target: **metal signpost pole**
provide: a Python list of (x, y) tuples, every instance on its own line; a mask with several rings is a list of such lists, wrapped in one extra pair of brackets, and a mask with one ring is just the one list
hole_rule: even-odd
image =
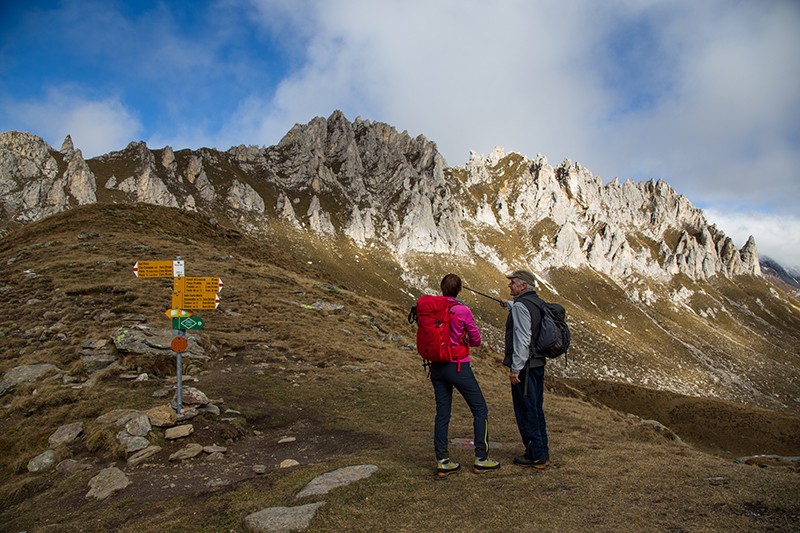
[[(177, 377), (176, 381), (177, 389), (177, 408), (176, 410), (177, 414), (181, 414), (182, 409), (183, 405), (182, 400), (182, 352), (178, 351), (174, 353), (176, 353), (177, 368)], [(179, 330), (173, 330), (173, 338), (182, 336), (182, 332)]]
[[(180, 415), (183, 407), (182, 398), (182, 350), (177, 350), (176, 355), (177, 369), (176, 374), (177, 396), (177, 407), (176, 412)], [(183, 276), (184, 272), (179, 270), (177, 263), (178, 261), (183, 266), (183, 261), (182, 256), (176, 256), (176, 265), (174, 271), (174, 277)], [(173, 339), (177, 337), (185, 337), (185, 333), (179, 330), (173, 329)]]

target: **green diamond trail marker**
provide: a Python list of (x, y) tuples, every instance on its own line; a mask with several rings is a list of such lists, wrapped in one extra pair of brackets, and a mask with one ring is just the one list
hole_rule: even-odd
[(177, 330), (198, 330), (203, 329), (204, 325), (203, 319), (199, 317), (188, 317), (184, 318), (172, 318), (172, 329)]

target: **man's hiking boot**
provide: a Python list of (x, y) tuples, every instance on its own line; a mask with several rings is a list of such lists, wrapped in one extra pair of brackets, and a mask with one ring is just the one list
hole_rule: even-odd
[(547, 459), (529, 459), (526, 455), (522, 455), (514, 458), (513, 460), (514, 464), (531, 467), (541, 470), (545, 469), (548, 465)]
[(483, 473), (489, 470), (494, 470), (500, 468), (500, 462), (488, 458), (482, 459), (477, 459), (476, 457), (473, 468), (473, 472), (478, 474)]
[(437, 475), (440, 477), (444, 477), (459, 470), (460, 468), (460, 464), (456, 462), (450, 460), (449, 458), (444, 458), (446, 459), (437, 460)]

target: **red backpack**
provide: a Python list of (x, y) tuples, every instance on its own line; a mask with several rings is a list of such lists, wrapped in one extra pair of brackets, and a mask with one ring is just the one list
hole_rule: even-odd
[[(418, 326), (416, 341), (418, 353), (426, 360), (432, 362), (458, 362), (458, 371), (460, 371), (460, 360), (466, 358), (469, 354), (469, 346), (466, 341), (466, 330), (458, 347), (450, 347), (450, 328), (451, 308), (459, 303), (444, 296), (431, 296), (427, 295), (419, 298), (415, 307)], [(413, 321), (414, 308), (409, 318), (409, 322)]]

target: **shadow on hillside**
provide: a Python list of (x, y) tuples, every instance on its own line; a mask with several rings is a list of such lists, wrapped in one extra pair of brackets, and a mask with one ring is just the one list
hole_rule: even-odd
[(714, 399), (686, 396), (664, 391), (658, 391), (634, 385), (587, 379), (564, 379), (554, 378), (554, 389), (558, 392), (581, 397), (586, 400), (598, 403), (625, 414), (632, 414), (644, 419), (653, 419), (668, 427), (684, 441), (703, 451), (728, 458), (764, 454), (791, 456), (800, 455), (800, 417), (792, 414)]

